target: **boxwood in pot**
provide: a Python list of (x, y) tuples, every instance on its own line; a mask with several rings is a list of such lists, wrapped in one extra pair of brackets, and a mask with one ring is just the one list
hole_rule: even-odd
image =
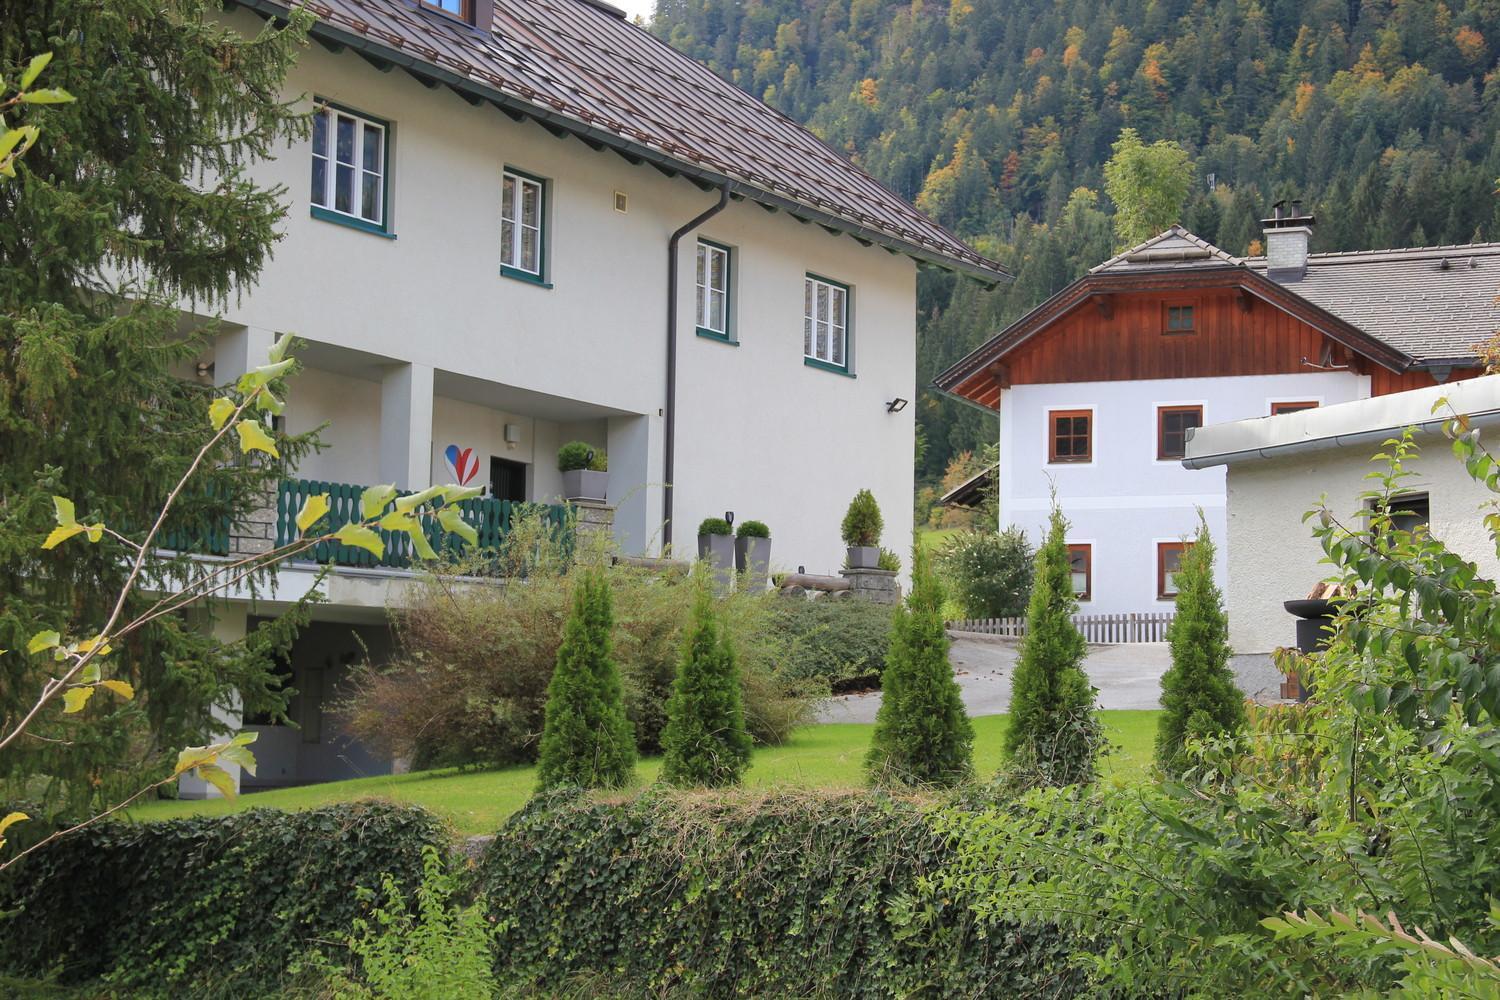
[(727, 520), (717, 517), (703, 519), (698, 528), (698, 557), (709, 561), (717, 584), (726, 589), (732, 582), (735, 564), (735, 544), (731, 526)]
[(606, 452), (581, 441), (572, 441), (562, 446), (558, 453), (558, 469), (562, 473), (564, 498), (570, 501), (583, 501), (601, 503), (607, 499), (608, 477)]
[(769, 527), (762, 521), (748, 520), (741, 523), (737, 530), (735, 544), (735, 561), (737, 572), (749, 575), (750, 580), (764, 590), (769, 571), (771, 542)]
[(873, 494), (867, 489), (861, 489), (851, 501), (841, 525), (841, 533), (848, 550), (847, 556), (849, 568), (878, 568), (880, 552), (879, 543), (883, 527), (883, 519)]

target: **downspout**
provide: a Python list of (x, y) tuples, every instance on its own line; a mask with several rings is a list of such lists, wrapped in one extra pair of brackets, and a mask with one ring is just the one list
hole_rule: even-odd
[(678, 245), (683, 236), (699, 227), (725, 208), (729, 200), (729, 187), (721, 186), (719, 201), (676, 230), (671, 236), (668, 243), (666, 401), (665, 409), (664, 476), (662, 544), (663, 556), (670, 555), (673, 533), (673, 486), (675, 470), (675, 444), (677, 359), (678, 271)]

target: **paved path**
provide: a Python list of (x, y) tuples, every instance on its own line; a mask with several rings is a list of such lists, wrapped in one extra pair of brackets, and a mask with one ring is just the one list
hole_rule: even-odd
[[(1170, 662), (1167, 645), (1161, 644), (1092, 645), (1084, 665), (1091, 681), (1099, 690), (1099, 705), (1105, 709), (1159, 709), (1159, 682)], [(1012, 678), (1018, 649), (1018, 641), (954, 632), (950, 658), (970, 716), (1001, 714), (1008, 710)], [(824, 703), (817, 716), (819, 722), (873, 722), (881, 700), (879, 691), (835, 697)]]

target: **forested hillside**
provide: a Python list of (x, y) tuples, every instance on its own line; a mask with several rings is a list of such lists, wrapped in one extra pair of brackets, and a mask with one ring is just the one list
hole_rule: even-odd
[[(906, 4), (864, 0), (659, 0), (652, 30), (738, 85), (809, 126), (867, 170), (1012, 269), (1018, 280), (995, 292), (936, 274), (921, 280), (919, 384), (1115, 249), (1101, 171), (1122, 128), (1135, 127), (1145, 141), (1175, 139), (1192, 155), (1197, 177), (1182, 223), (1232, 252), (1246, 253), (1260, 233), (1257, 221), (1277, 198), (1297, 196), (1318, 215), (1314, 250), (1500, 240), (1500, 202), (1493, 193), (1500, 170), (1500, 83), (1494, 71), (1500, 44), (1500, 1), (1472, 0), (1450, 6), (1430, 0), (1195, 0), (956, 0)], [(920, 405), (919, 480), (934, 481), (954, 453), (990, 439), (992, 424), (981, 416), (924, 392)]]

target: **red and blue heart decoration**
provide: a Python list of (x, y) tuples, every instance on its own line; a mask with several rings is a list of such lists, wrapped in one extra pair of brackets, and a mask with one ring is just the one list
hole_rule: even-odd
[(473, 448), (465, 448), (461, 450), (456, 444), (449, 444), (444, 452), (446, 463), (452, 473), (457, 484), (466, 485), (472, 480), (478, 471), (479, 461), (473, 454)]

